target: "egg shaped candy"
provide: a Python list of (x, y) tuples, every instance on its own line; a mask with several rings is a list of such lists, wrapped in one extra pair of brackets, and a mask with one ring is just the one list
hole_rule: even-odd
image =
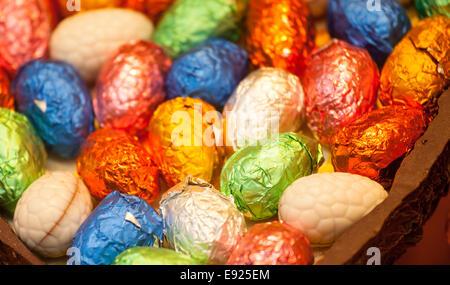
[(248, 146), (240, 150), (229, 158), (222, 170), (220, 182), (220, 186), (221, 192), (227, 195), (233, 195), (236, 204), (246, 217), (255, 220), (261, 220), (270, 218), (277, 213), (279, 200), (283, 192), (292, 182), (301, 177), (311, 174), (316, 171), (322, 162), (323, 158), (321, 145), (312, 140), (294, 133), (284, 133), (272, 139), (266, 144), (262, 146)]
[(127, 249), (139, 246), (152, 246), (162, 240), (163, 236), (163, 228), (162, 219), (152, 207), (145, 201), (137, 197), (119, 193), (115, 191), (102, 200), (77, 231), (73, 239), (71, 247), (69, 252), (68, 265), (110, 265), (118, 255)]
[(310, 55), (315, 45), (314, 40), (315, 33), (314, 29), (314, 25), (311, 20), (307, 4), (304, 0), (280, 0), (276, 1), (268, 0), (255, 0), (250, 2), (245, 23), (246, 32), (243, 40), (251, 61), (254, 66), (259, 67), (269, 66), (283, 69), (300, 76), (305, 68), (305, 61)]
[(14, 97), (10, 92), (10, 81), (7, 73), (1, 68), (0, 69), (0, 107), (7, 108), (14, 110), (14, 101), (15, 103)]
[(11, 91), (16, 99), (18, 111), (25, 114), (30, 120), (50, 151), (64, 158), (76, 157), (83, 142), (94, 129), (94, 119), (91, 98), (88, 88), (76, 70), (68, 64), (61, 61), (45, 60), (35, 60), (28, 63), (21, 68), (11, 85)]
[(15, 75), (20, 66), (30, 60), (44, 57), (47, 53), (51, 30), (51, 15), (47, 9), (49, 7), (40, 2), (48, 1), (36, 0), (31, 0), (27, 1), (19, 0), (9, 0), (7, 1), (1, 1), (0, 6), (0, 40), (0, 65), (12, 75)]
[(381, 67), (396, 45), (405, 35), (411, 28), (411, 22), (405, 10), (397, 0), (393, 0), (373, 1), (347, 0), (329, 0), (327, 10), (328, 27), (331, 37), (343, 40), (357, 46), (366, 48), (376, 63)]
[(279, 203), (279, 219), (284, 222), (302, 231), (313, 247), (326, 247), (332, 244), (341, 233), (372, 211), (376, 206), (384, 201), (388, 195), (382, 186), (376, 182), (366, 177), (348, 173), (334, 172), (336, 173), (326, 173), (316, 174), (300, 178), (291, 184), (284, 192)]
[(38, 178), (45, 173), (45, 163), (47, 156), (43, 143), (27, 118), (27, 117), (12, 110), (0, 107), (0, 203), (0, 207), (5, 210), (9, 214), (13, 214), (17, 202), (29, 185)]
[(312, 265), (314, 261), (313, 251), (308, 241), (301, 231), (287, 224), (278, 222), (270, 222), (266, 223), (257, 224), (251, 228), (234, 249), (226, 265)]
[(50, 43), (50, 54), (51, 58), (66, 61), (75, 67), (80, 73), (85, 81), (89, 84), (95, 81), (102, 66), (111, 54), (120, 46), (130, 40), (137, 39), (150, 40), (153, 32), (153, 24), (145, 15), (128, 9), (113, 8), (109, 9), (102, 9), (89, 11), (72, 16), (65, 19), (58, 25), (52, 35)]
[(160, 211), (164, 220), (164, 233), (169, 244), (173, 248), (178, 252), (188, 255), (201, 264), (224, 264), (227, 260), (232, 250), (246, 231), (247, 228), (244, 217), (239, 211), (231, 199), (223, 195), (210, 184), (205, 181), (188, 176), (183, 182), (170, 189), (163, 197), (160, 203)]
[(221, 39), (210, 39), (189, 51), (178, 58), (174, 63), (168, 74), (166, 83), (168, 96), (171, 100), (176, 97), (188, 97), (199, 98), (221, 110), (225, 104), (237, 85), (248, 74), (248, 57), (246, 51), (234, 43)]
[(438, 16), (439, 15), (445, 16), (450, 19), (450, 4), (448, 0), (415, 0), (415, 4), (417, 11), (418, 11), (421, 18)]
[(103, 66), (96, 84), (93, 94), (93, 103), (96, 117), (99, 122), (101, 127), (108, 127), (125, 131), (133, 135), (147, 127), (153, 113), (159, 104), (163, 102), (166, 96), (164, 85), (165, 76), (172, 63), (170, 59), (165, 54), (163, 50), (155, 44), (139, 40), (134, 40), (121, 46), (107, 61)]
[(188, 256), (177, 252), (173, 250), (163, 248), (145, 247), (134, 247), (129, 249), (128, 249), (118, 255), (112, 265), (200, 265), (195, 260)]
[(272, 135), (285, 132), (298, 131), (303, 123), (304, 115), (304, 94), (302, 86), (298, 77), (288, 72), (281, 69), (271, 68), (261, 68), (248, 75), (238, 86), (226, 104), (223, 111), (223, 116), (226, 124), (225, 128), (226, 138), (226, 147), (232, 147), (235, 151), (247, 145), (253, 145), (266, 142)]
[(303, 78), (304, 88), (306, 96), (306, 116), (308, 125), (322, 143), (329, 145), (335, 132), (358, 117), (374, 109), (376, 101), (379, 79), (379, 72), (377, 67), (366, 50), (349, 44), (343, 41), (333, 40), (330, 44), (314, 53), (308, 61), (308, 71)]
[(72, 239), (80, 226), (88, 216), (92, 210), (93, 206), (90, 194), (88, 190), (81, 179), (71, 172), (60, 172), (58, 171), (45, 174), (31, 184), (19, 201), (15, 210), (13, 224), (16, 232), (21, 240), (32, 250), (46, 257), (57, 257), (64, 256), (67, 249), (71, 246)]
[(221, 37), (233, 41), (237, 41), (240, 36), (240, 21), (244, 15), (247, 4), (247, 0), (178, 0), (166, 11), (163, 17), (158, 24), (153, 37), (153, 41), (165, 48), (166, 52), (173, 58), (175, 58), (209, 38), (214, 37)]
[(420, 106), (424, 107), (427, 112), (433, 116), (437, 114), (438, 108), (437, 102), (442, 92), (450, 86), (450, 19), (442, 16), (427, 18), (419, 22), (405, 37), (396, 47), (386, 62), (381, 73), (379, 99), (382, 105), (403, 104), (415, 107)]
[(396, 169), (390, 169), (396, 165), (390, 165), (395, 161), (411, 150), (417, 140), (423, 133), (427, 126), (428, 120), (425, 116), (422, 110), (405, 106), (392, 105), (365, 114), (340, 130), (335, 135), (333, 144), (331, 148), (332, 160), (334, 167), (337, 172), (347, 172), (368, 177), (385, 185), (389, 185), (392, 179)]
[(163, 15), (163, 14), (172, 4), (176, 0), (122, 0), (122, 7), (129, 8), (142, 12), (148, 16), (154, 23), (157, 23)]
[(200, 178), (210, 183), (213, 178), (213, 173), (220, 165), (223, 154), (223, 150), (216, 142), (216, 127), (220, 128), (220, 117), (213, 107), (199, 99), (179, 97), (165, 102), (158, 107), (150, 123), (148, 130), (148, 136), (144, 138), (143, 143), (154, 159), (170, 187), (178, 183), (182, 182), (187, 175), (191, 175)]
[(90, 135), (84, 143), (77, 161), (77, 171), (83, 179), (93, 196), (102, 199), (112, 192), (116, 191), (140, 197), (150, 203), (158, 196), (159, 192), (158, 170), (150, 155), (139, 142), (137, 138), (129, 135), (121, 131), (109, 129), (100, 129)]

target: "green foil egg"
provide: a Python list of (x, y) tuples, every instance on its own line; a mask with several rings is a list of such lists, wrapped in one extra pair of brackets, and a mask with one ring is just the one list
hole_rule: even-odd
[(8, 214), (13, 214), (16, 206), (17, 202), (29, 185), (45, 173), (45, 163), (47, 155), (43, 143), (31, 124), (25, 116), (9, 109), (0, 108), (0, 207), (8, 212)]
[(284, 133), (273, 139), (263, 146), (247, 146), (238, 151), (228, 160), (223, 169), (221, 175), (221, 192), (227, 195), (233, 195), (235, 203), (247, 218), (254, 220), (261, 220), (270, 218), (277, 213), (279, 199), (286, 188), (293, 182), (299, 178), (309, 175), (315, 172), (323, 161), (322, 147), (319, 143), (313, 140), (295, 133)]
[(117, 256), (115, 260), (112, 264), (115, 265), (199, 265), (197, 262), (188, 256), (177, 252), (176, 251), (163, 248), (141, 247), (134, 247), (126, 250)]
[(166, 12), (157, 27), (153, 35), (153, 41), (162, 46), (170, 57), (175, 58), (184, 52), (189, 50), (205, 40), (212, 37), (221, 37), (233, 41), (237, 41), (240, 37), (240, 23), (248, 4), (248, 0), (177, 0)]
[(450, 0), (415, 0), (415, 5), (421, 19), (422, 18), (429, 17), (433, 17), (438, 15), (442, 15), (448, 17), (446, 18), (450, 18)]

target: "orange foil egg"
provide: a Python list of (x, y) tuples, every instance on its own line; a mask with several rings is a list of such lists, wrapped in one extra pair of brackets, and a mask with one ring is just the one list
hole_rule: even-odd
[(140, 197), (150, 203), (158, 197), (159, 191), (158, 170), (156, 166), (152, 161), (150, 155), (139, 142), (137, 138), (129, 135), (124, 132), (110, 129), (100, 129), (89, 136), (84, 143), (77, 161), (77, 169), (90, 191), (92, 195), (100, 199), (115, 191)]
[(14, 98), (11, 94), (9, 90), (10, 86), (10, 81), (8, 75), (4, 72), (2, 68), (0, 68), (0, 107), (7, 108), (14, 110)]
[(151, 152), (163, 175), (167, 183), (171, 186), (182, 182), (187, 175), (191, 175), (202, 179), (208, 182), (212, 182), (214, 170), (217, 170), (221, 160), (223, 149), (216, 147), (216, 137), (215, 126), (219, 127), (220, 115), (212, 106), (199, 99), (178, 97), (174, 99), (167, 101), (159, 106), (153, 116), (148, 129), (148, 135), (143, 142), (147, 149)]
[(228, 260), (227, 265), (309, 265), (313, 264), (314, 258), (312, 250), (308, 241), (301, 231), (287, 224), (279, 222), (269, 222), (267, 223), (257, 224), (250, 229), (247, 233), (240, 241), (233, 251)]
[(396, 170), (391, 168), (396, 166), (395, 161), (400, 158), (412, 149), (416, 141), (426, 129), (428, 120), (421, 109), (398, 105), (392, 105), (373, 111), (362, 116), (340, 130), (336, 133), (332, 147), (332, 162), (337, 172), (347, 172), (368, 177), (379, 182), (384, 186), (389, 185)]
[(281, 68), (300, 76), (305, 68), (305, 61), (310, 55), (315, 45), (314, 40), (314, 25), (310, 18), (308, 7), (304, 0), (252, 0), (249, 5), (245, 26), (246, 32), (244, 38), (244, 43), (252, 63), (255, 67), (261, 67), (265, 66)]
[(46, 56), (50, 37), (51, 27), (54, 23), (50, 14), (50, 3), (46, 0), (8, 0), (6, 1), (0, 1), (0, 64), (10, 75), (14, 76), (20, 66), (30, 60), (40, 58)]

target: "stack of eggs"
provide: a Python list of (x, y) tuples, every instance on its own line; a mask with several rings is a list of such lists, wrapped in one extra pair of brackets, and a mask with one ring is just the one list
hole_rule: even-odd
[[(328, 247), (348, 228), (385, 200), (399, 162), (411, 149), (438, 112), (437, 99), (450, 84), (450, 23), (448, 6), (429, 0), (415, 1), (421, 20), (413, 27), (402, 5), (395, 0), (386, 0), (371, 8), (363, 0), (329, 0), (327, 8), (327, 25), (332, 41), (318, 48), (311, 7), (317, 18), (327, 1), (281, 0), (203, 0), (85, 1), (68, 3), (64, 0), (12, 0), (0, 2), (0, 206), (19, 237), (31, 250), (48, 259), (68, 255), (67, 264), (314, 264), (314, 249)], [(68, 165), (77, 171), (46, 171), (47, 156)]]

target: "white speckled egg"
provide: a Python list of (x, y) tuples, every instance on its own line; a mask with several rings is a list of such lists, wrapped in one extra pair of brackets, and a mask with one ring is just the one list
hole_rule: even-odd
[(380, 184), (366, 177), (347, 173), (321, 173), (301, 178), (292, 183), (284, 192), (279, 202), (279, 219), (303, 231), (305, 235), (311, 243), (312, 246), (319, 247), (329, 246), (337, 237), (349, 227), (373, 210), (376, 206), (385, 200), (388, 194)]
[(154, 29), (152, 22), (143, 14), (132, 10), (116, 8), (105, 8), (77, 14), (67, 18), (60, 23), (52, 34), (50, 44), (50, 54), (51, 58), (65, 61), (73, 65), (87, 82), (91, 83), (95, 81), (102, 66), (112, 52), (127, 41), (134, 39), (150, 40)]
[(92, 210), (93, 206), (90, 194), (87, 188), (81, 179), (71, 172), (59, 172), (49, 172), (42, 176), (29, 186), (20, 199), (15, 210), (13, 222), (14, 228), (21, 240), (32, 250), (46, 257), (59, 257), (65, 255), (66, 251), (70, 246), (73, 237), (80, 226), (88, 216)]

